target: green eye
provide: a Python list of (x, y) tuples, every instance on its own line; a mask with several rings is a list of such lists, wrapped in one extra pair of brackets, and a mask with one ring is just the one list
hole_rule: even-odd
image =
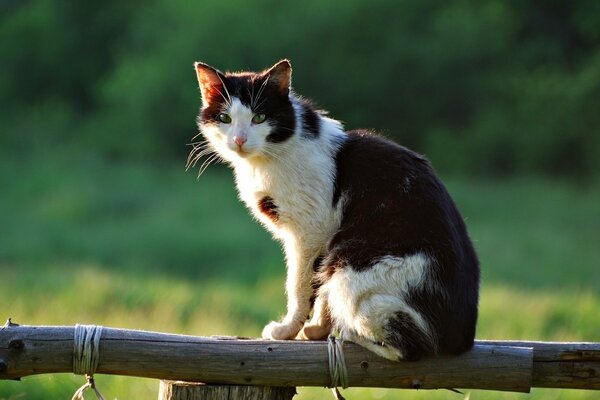
[(255, 114), (252, 119), (252, 122), (256, 124), (260, 124), (264, 122), (266, 119), (266, 115), (264, 114)]
[(218, 119), (223, 123), (224, 123), (228, 124), (232, 122), (232, 120), (230, 116), (228, 114), (224, 113), (220, 113), (218, 116)]

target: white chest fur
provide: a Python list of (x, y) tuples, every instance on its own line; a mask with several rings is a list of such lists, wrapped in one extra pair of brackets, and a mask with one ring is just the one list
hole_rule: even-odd
[[(341, 209), (339, 205), (334, 208), (332, 203), (335, 175), (335, 154), (340, 145), (344, 135), (336, 121), (324, 120), (322, 133), (316, 138), (308, 138), (297, 135), (285, 142), (271, 145), (275, 156), (267, 160), (241, 160), (234, 165), (237, 188), (241, 198), (257, 218), (278, 238), (285, 241), (303, 241), (303, 247), (314, 248), (323, 248), (340, 225)], [(259, 204), (265, 198), (271, 198), (276, 209), (277, 218), (266, 214)]]

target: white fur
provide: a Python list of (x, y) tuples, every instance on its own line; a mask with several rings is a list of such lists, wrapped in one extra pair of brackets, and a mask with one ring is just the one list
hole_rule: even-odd
[[(216, 151), (224, 158), (235, 165), (238, 160), (242, 158), (259, 155), (264, 148), (265, 140), (268, 135), (271, 131), (271, 127), (267, 122), (260, 124), (253, 124), (252, 119), (254, 115), (250, 109), (241, 103), (238, 98), (232, 96), (230, 105), (225, 111), (232, 117), (232, 122), (228, 124), (222, 123), (216, 124), (209, 124), (202, 126), (202, 132)], [(243, 147), (244, 152), (239, 154), (237, 145), (233, 142), (236, 135), (243, 135), (248, 138)]]
[[(292, 137), (282, 143), (270, 143), (265, 140), (271, 129), (267, 122), (260, 124), (251, 124), (252, 112), (236, 98), (232, 98), (231, 105), (226, 111), (233, 121), (229, 124), (210, 124), (201, 127), (203, 133), (216, 151), (232, 164), (240, 197), (256, 217), (278, 238), (283, 241), (286, 255), (287, 273), (286, 288), (288, 299), (287, 314), (281, 323), (270, 323), (263, 332), (263, 336), (278, 339), (294, 338), (303, 325), (310, 312), (311, 283), (314, 261), (325, 249), (327, 244), (340, 226), (343, 201), (338, 202), (337, 208), (332, 207), (335, 173), (335, 155), (346, 136), (340, 123), (332, 119), (322, 116), (320, 134), (316, 137), (306, 137), (301, 130), (298, 102), (292, 98), (296, 110), (297, 130)], [(276, 223), (259, 211), (258, 202), (266, 196), (273, 197), (279, 217)], [(242, 132), (249, 138), (243, 149), (245, 153), (239, 153), (232, 139)]]
[(371, 349), (388, 358), (401, 358), (402, 354), (393, 350), (382, 348), (368, 342), (381, 342), (386, 335), (385, 328), (396, 313), (400, 311), (409, 315), (426, 335), (430, 336), (431, 341), (435, 343), (430, 326), (417, 310), (408, 305), (405, 299), (410, 289), (423, 286), (430, 260), (427, 256), (421, 253), (406, 257), (396, 257), (388, 256), (380, 258), (373, 266), (362, 271), (357, 271), (349, 267), (338, 271), (320, 288), (319, 295), (325, 298), (329, 306), (329, 312), (336, 326), (340, 327), (342, 337), (349, 340), (357, 341)]

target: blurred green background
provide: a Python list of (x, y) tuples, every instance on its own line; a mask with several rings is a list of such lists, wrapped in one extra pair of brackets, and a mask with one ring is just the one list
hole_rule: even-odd
[[(237, 200), (230, 173), (224, 166), (211, 166), (199, 179), (184, 167), (200, 101), (192, 63), (201, 60), (224, 70), (262, 69), (285, 57), (292, 60), (294, 88), (352, 128), (371, 127), (430, 157), (463, 212), (482, 262), (483, 275), (478, 338), (600, 341), (600, 25), (599, 1), (367, 1), (363, 0), (286, 2), (274, 1), (120, 1), (0, 0), (0, 316), (24, 324), (93, 324), (204, 335), (216, 334), (258, 336), (263, 325), (284, 312), (284, 267), (280, 247), (254, 222)], [(21, 382), (0, 382), (0, 399), (69, 398), (84, 379), (67, 374), (26, 378)], [(156, 398), (158, 381), (98, 375), (97, 382), (107, 399)], [(348, 399), (428, 399), (463, 398), (450, 392), (348, 389)], [(536, 389), (531, 396), (493, 392), (466, 392), (471, 399), (594, 399), (594, 392)], [(300, 388), (299, 399), (330, 398), (327, 390)]]

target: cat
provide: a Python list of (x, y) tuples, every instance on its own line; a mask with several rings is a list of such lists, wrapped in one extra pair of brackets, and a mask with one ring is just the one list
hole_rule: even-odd
[(291, 88), (291, 63), (285, 59), (261, 72), (224, 73), (202, 62), (194, 63), (203, 103), (197, 122), (205, 142), (194, 146), (188, 161), (195, 162), (204, 154), (214, 153), (208, 162), (218, 157), (232, 166), (239, 195), (251, 212), (284, 246), (287, 269), (287, 314), (281, 320), (268, 323), (262, 333), (263, 338), (321, 340), (336, 330), (342, 339), (352, 341), (389, 360), (413, 360), (437, 354), (460, 354), (473, 346), (478, 311), (479, 263), (460, 213), (430, 164), (424, 157), (368, 130), (345, 131), (341, 123), (314, 107), (310, 101), (295, 94)]

